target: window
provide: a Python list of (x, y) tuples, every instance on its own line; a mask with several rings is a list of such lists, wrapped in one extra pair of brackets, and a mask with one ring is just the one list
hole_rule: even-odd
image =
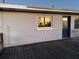
[(75, 26), (74, 24), (75, 28), (79, 28), (79, 18), (77, 19), (75, 19)]
[(51, 18), (49, 17), (38, 17), (38, 27), (51, 27)]
[(63, 18), (63, 27), (66, 28), (68, 27), (68, 18), (69, 17), (65, 16)]

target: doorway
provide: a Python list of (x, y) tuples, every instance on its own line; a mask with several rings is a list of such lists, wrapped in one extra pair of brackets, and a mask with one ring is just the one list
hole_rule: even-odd
[(71, 24), (70, 26), (71, 22), (71, 16), (63, 16), (63, 23), (62, 34), (62, 38), (70, 38), (70, 32)]

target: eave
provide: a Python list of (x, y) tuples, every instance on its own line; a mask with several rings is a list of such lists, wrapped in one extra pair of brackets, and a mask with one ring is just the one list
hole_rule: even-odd
[(12, 4), (8, 4), (0, 3), (0, 11), (4, 11), (15, 12), (26, 12), (35, 13), (39, 13), (52, 14), (62, 14), (75, 15), (79, 15), (79, 11), (78, 10), (74, 10), (62, 9), (49, 8), (41, 8), (29, 7), (25, 5), (20, 5)]

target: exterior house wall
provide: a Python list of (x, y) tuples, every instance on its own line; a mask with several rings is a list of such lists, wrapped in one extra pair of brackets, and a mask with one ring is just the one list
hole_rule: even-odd
[(74, 26), (75, 21), (74, 23), (75, 19), (79, 18), (79, 15), (75, 15), (71, 17), (71, 37), (79, 37), (79, 29), (75, 29)]
[[(45, 14), (31, 13), (16, 12), (2, 12), (4, 13), (0, 12), (0, 32), (2, 33), (3, 31), (4, 37), (4, 45), (5, 47), (12, 46), (20, 45), (24, 44), (28, 44), (41, 42), (55, 40), (62, 39), (62, 25), (63, 27), (62, 20), (62, 16), (64, 15), (50, 14)], [(52, 25), (54, 26), (51, 28), (50, 28), (47, 30), (44, 29), (40, 30), (39, 29), (37, 26), (37, 21), (38, 19), (37, 18), (42, 16), (45, 16), (50, 17), (51, 15), (53, 23)], [(71, 15), (71, 37), (78, 37), (79, 35), (79, 29), (74, 29), (74, 20), (79, 17), (76, 15)]]
[(3, 19), (2, 12), (0, 12), (0, 33), (4, 32), (3, 31), (3, 24), (2, 26), (3, 22)]
[[(2, 31), (4, 35), (4, 45), (5, 47), (12, 46), (20, 45), (25, 44), (29, 44), (34, 43), (47, 41), (61, 39), (62, 37), (62, 19), (61, 21), (62, 17), (61, 15), (46, 14), (37, 14), (39, 13), (35, 14), (37, 13), (33, 14), (35, 13), (30, 13), (16, 12), (3, 12), (3, 28), (2, 26), (3, 30), (4, 31)], [(38, 19), (37, 18), (41, 16), (51, 16), (53, 20), (53, 24), (51, 25), (53, 25), (53, 29), (50, 28), (49, 30), (38, 30), (37, 25), (37, 21)]]

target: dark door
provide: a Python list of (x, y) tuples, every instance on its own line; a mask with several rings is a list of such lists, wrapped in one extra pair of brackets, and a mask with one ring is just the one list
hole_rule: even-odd
[(62, 36), (64, 38), (70, 38), (70, 26), (71, 20), (71, 16), (63, 16), (63, 23)]

